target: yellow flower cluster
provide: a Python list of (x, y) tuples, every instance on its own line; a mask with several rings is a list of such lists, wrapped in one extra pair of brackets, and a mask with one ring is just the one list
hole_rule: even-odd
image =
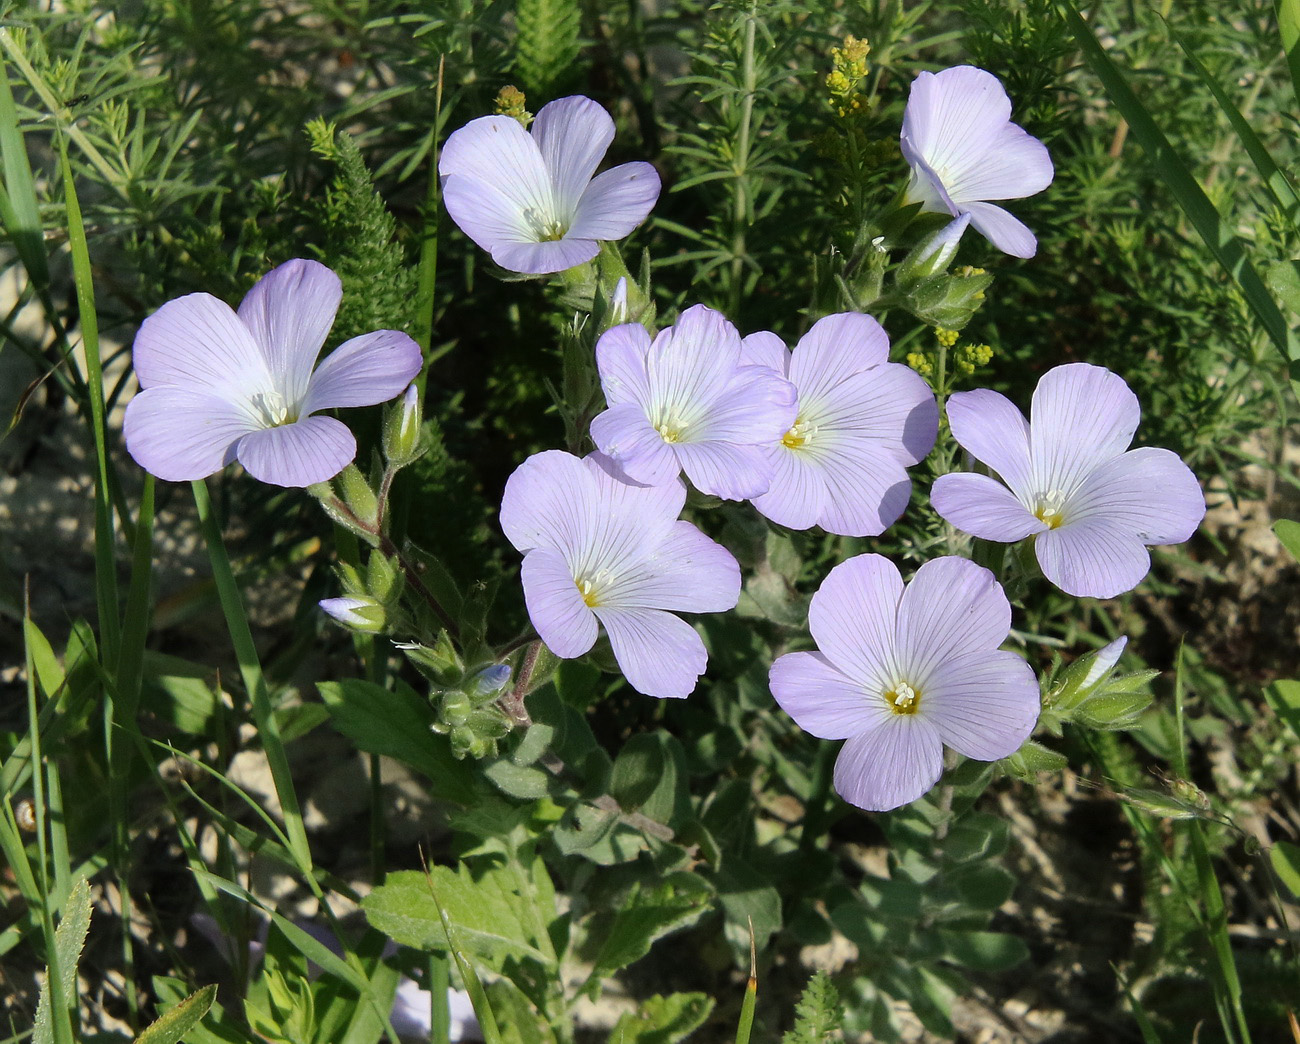
[(941, 327), (937, 327), (935, 332), (936, 338), (941, 346), (946, 348), (950, 348), (957, 342), (959, 335), (957, 331), (948, 329)]
[(533, 114), (527, 111), (525, 94), (513, 85), (506, 85), (498, 93), (494, 102), (494, 114), (512, 117), (517, 120), (526, 129), (533, 119)]
[[(986, 274), (986, 270), (982, 268), (970, 266), (961, 266), (954, 270), (954, 275), (964, 278), (979, 276)], [(984, 291), (982, 290), (973, 295), (974, 299), (980, 301), (984, 300), (985, 296)]]
[(958, 373), (965, 376), (971, 376), (978, 367), (987, 365), (993, 356), (993, 349), (988, 344), (970, 344), (961, 346), (956, 355), (955, 363)]
[(917, 352), (911, 352), (906, 355), (906, 364), (924, 377), (930, 377), (933, 373), (933, 365), (924, 353)]
[(833, 68), (826, 78), (826, 86), (830, 95), (830, 103), (840, 117), (860, 114), (866, 110), (866, 97), (857, 90), (867, 73), (867, 56), (870, 52), (869, 42), (847, 34), (841, 47), (832, 47), (830, 53)]
[[(971, 376), (978, 367), (985, 366), (991, 361), (994, 353), (992, 347), (986, 344), (965, 344), (956, 349), (951, 358), (955, 373), (962, 376)], [(934, 365), (928, 352), (909, 352), (904, 359), (908, 366), (924, 377), (931, 377), (934, 372)], [(935, 330), (935, 338), (943, 349), (952, 349), (959, 338), (959, 332), (938, 326)]]

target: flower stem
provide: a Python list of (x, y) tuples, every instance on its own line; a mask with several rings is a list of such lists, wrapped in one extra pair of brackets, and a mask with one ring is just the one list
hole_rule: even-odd
[(743, 95), (733, 169), (735, 184), (733, 200), (733, 230), (731, 258), (728, 314), (734, 321), (739, 314), (746, 242), (746, 226), (750, 204), (747, 181), (754, 102), (756, 89), (755, 48), (757, 18), (755, 0), (750, 1), (745, 22), (745, 35), (742, 56), (742, 83)]

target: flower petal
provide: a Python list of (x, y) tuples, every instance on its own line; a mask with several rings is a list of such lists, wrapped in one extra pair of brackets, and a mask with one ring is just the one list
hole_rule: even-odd
[(1010, 630), (1011, 610), (1007, 597), (991, 571), (963, 558), (945, 556), (925, 562), (912, 578), (899, 604), (897, 638), (902, 676), (914, 686), (924, 689), (932, 672), (947, 660), (963, 655), (994, 650), (1005, 640)]
[(953, 201), (963, 209), (971, 201), (1018, 199), (1038, 193), (1050, 185), (1055, 174), (1047, 148), (1040, 141), (1015, 124), (1006, 123), (982, 151), (968, 153), (965, 162), (950, 165), (945, 172), (945, 185)]
[(308, 259), (293, 259), (278, 266), (261, 278), (247, 293), (238, 309), (239, 319), (245, 324), (264, 353), (277, 389), (290, 405), (300, 403), (306, 391), (313, 367), (333, 323), (342, 298), (342, 285), (338, 276), (323, 264)]
[(1176, 454), (1164, 449), (1144, 447), (1124, 453), (1093, 471), (1069, 499), (1064, 510), (1067, 521), (1101, 517), (1114, 522), (1133, 532), (1144, 545), (1179, 543), (1189, 539), (1203, 519), (1206, 508), (1204, 496), (1194, 474)]
[(1010, 121), (1011, 103), (1000, 81), (990, 73), (972, 66), (957, 66), (935, 73), (921, 72), (912, 83), (902, 125), (901, 148), (909, 165), (920, 158), (933, 169), (946, 186), (950, 170), (961, 170), (995, 144), (1001, 131)]
[(862, 685), (835, 668), (822, 653), (796, 652), (780, 656), (772, 665), (769, 675), (770, 688), (777, 702), (802, 730), (822, 739), (844, 739), (878, 726), (885, 717), (892, 716), (884, 700), (865, 691)]
[(701, 492), (729, 500), (747, 500), (759, 496), (769, 488), (773, 472), (773, 465), (762, 446), (754, 445), (737, 445), (725, 442), (700, 442), (696, 443), (680, 443), (671, 447), (685, 474)]
[(886, 455), (904, 465), (919, 463), (933, 448), (938, 428), (938, 410), (932, 390), (920, 376), (905, 365), (886, 363), (857, 373), (849, 374), (815, 398), (800, 385), (801, 413), (828, 433), (851, 438), (854, 442), (872, 442), (877, 454)]
[(887, 559), (877, 554), (863, 554), (847, 560), (832, 568), (810, 602), (809, 629), (819, 648), (830, 664), (848, 676), (866, 684), (882, 685), (897, 680), (895, 645), (897, 610), (904, 588), (898, 569)]
[(705, 535), (689, 522), (677, 520), (665, 539), (619, 573), (611, 583), (609, 595), (601, 600), (601, 608), (651, 608), (672, 611), (703, 612), (724, 612), (735, 607), (739, 597), (741, 582), (739, 566), (731, 552)]
[(498, 242), (490, 250), (493, 260), (504, 269), (525, 274), (544, 274), (567, 270), (592, 259), (599, 251), (599, 244), (593, 239), (566, 239), (542, 242)]
[(889, 449), (870, 439), (847, 435), (836, 438), (834, 445), (819, 461), (827, 495), (817, 523), (827, 532), (856, 537), (879, 535), (901, 516), (910, 501), (911, 482), (903, 466), (890, 454)]
[(1032, 485), (1036, 494), (1058, 491), (1069, 495), (1096, 468), (1125, 452), (1140, 421), (1140, 408), (1136, 397), (1121, 377), (1102, 367), (1079, 362), (1055, 367), (1041, 378), (1032, 397), (1031, 432)]
[(928, 686), (921, 697), (918, 714), (933, 723), (944, 743), (965, 756), (991, 762), (1014, 753), (1031, 734), (1038, 718), (1041, 702), (1040, 691), (1034, 671), (1024, 659), (1016, 653), (1003, 651), (984, 651), (956, 657), (945, 661), (932, 672)]
[(942, 743), (935, 727), (919, 715), (888, 714), (877, 727), (849, 738), (841, 749), (834, 768), (834, 788), (845, 800), (858, 807), (871, 811), (889, 811), (917, 799), (930, 790), (941, 776), (943, 767)]
[(1039, 491), (1034, 489), (1030, 459), (1030, 428), (1022, 413), (1004, 396), (987, 388), (955, 393), (948, 399), (947, 408), (950, 428), (956, 441), (977, 460), (985, 464), (999, 475), (1016, 494), (1027, 499)]
[(613, 327), (600, 336), (594, 349), (602, 387), (607, 403), (611, 406), (627, 403), (637, 403), (644, 409), (651, 399), (646, 369), (646, 358), (651, 346), (650, 335), (641, 323), (628, 323)]
[(769, 331), (760, 331), (742, 338), (741, 365), (763, 366), (788, 379), (791, 354), (780, 337)]
[(583, 545), (587, 538), (588, 512), (598, 500), (596, 479), (590, 468), (579, 458), (560, 450), (551, 450), (529, 456), (507, 479), (498, 520), (506, 536), (518, 551), (527, 552), (539, 547), (565, 554), (568, 549)]
[(1031, 230), (1007, 210), (992, 203), (970, 201), (959, 204), (960, 211), (970, 215), (972, 225), (998, 249), (1009, 255), (1027, 259), (1035, 256), (1037, 249), (1037, 239)]
[(188, 389), (213, 395), (235, 402), (246, 402), (256, 393), (275, 389), (266, 358), (248, 328), (228, 305), (207, 293), (195, 293), (169, 301), (143, 321), (133, 344), (133, 365), (142, 388), (167, 386)]
[(638, 482), (654, 485), (666, 484), (681, 472), (681, 464), (659, 432), (652, 427), (641, 406), (632, 402), (613, 406), (593, 419), (590, 429), (591, 437), (601, 452), (607, 455), (631, 478)]
[[(613, 120), (603, 107), (591, 99), (583, 96), (569, 96), (552, 101), (540, 109), (531, 126), (531, 136), (537, 145), (551, 181), (558, 215), (568, 218), (575, 214), (580, 199), (614, 138), (615, 128)], [(577, 238), (603, 238), (583, 235)]]
[(261, 481), (285, 487), (303, 487), (328, 480), (338, 474), (356, 456), (356, 442), (350, 430), (338, 420), (327, 416), (305, 417), (291, 423), (252, 432), (239, 441), (236, 451), (237, 457), (249, 474)]
[(1045, 577), (1063, 591), (1078, 597), (1110, 598), (1135, 588), (1150, 570), (1150, 556), (1141, 539), (1121, 523), (1102, 517), (1095, 516), (1039, 534), (1035, 539), (1036, 556)]
[(703, 642), (693, 628), (678, 617), (661, 610), (599, 607), (594, 610), (607, 631), (615, 658), (627, 681), (639, 692), (659, 698), (684, 698), (690, 694), (707, 665), (707, 654)]
[(779, 445), (766, 451), (774, 469), (770, 484), (766, 492), (752, 498), (751, 502), (756, 510), (777, 524), (796, 530), (808, 529), (817, 524), (827, 500), (826, 482), (816, 462), (808, 454)]
[(981, 539), (1009, 543), (1018, 541), (1033, 533), (1046, 531), (1047, 525), (1035, 516), (1002, 484), (989, 476), (967, 472), (946, 474), (936, 478), (931, 491), (931, 503), (940, 516), (958, 529)]
[(875, 318), (859, 313), (841, 313), (823, 317), (802, 337), (794, 350), (790, 365), (790, 379), (798, 388), (801, 399), (819, 399), (851, 375), (888, 362), (889, 338)]
[(302, 416), (324, 409), (368, 406), (390, 400), (402, 392), (420, 371), (423, 361), (419, 345), (406, 334), (393, 330), (380, 330), (350, 339), (332, 352), (312, 374), (300, 407)]
[(449, 213), (460, 228), (480, 246), (492, 252), (500, 241), (539, 241), (540, 227), (558, 219), (550, 174), (536, 140), (512, 117), (495, 115), (477, 118), (449, 136), (439, 158), (439, 174), (444, 178), (443, 197)]
[(714, 395), (701, 422), (688, 430), (683, 438), (685, 443), (720, 441), (745, 445), (769, 445), (780, 439), (795, 423), (798, 412), (798, 399), (796, 389), (790, 382), (765, 366), (741, 366), (736, 369), (720, 395)]
[(598, 634), (597, 617), (583, 599), (568, 565), (559, 553), (543, 548), (535, 548), (526, 554), (521, 569), (521, 577), (529, 619), (548, 648), (559, 658), (572, 658), (586, 654), (595, 643)]
[(241, 437), (256, 429), (257, 425), (240, 407), (214, 395), (191, 389), (163, 385), (146, 389), (135, 396), (126, 408), (123, 427), (127, 450), (139, 465), (158, 478), (169, 481), (190, 481), (204, 478), (218, 471), (231, 459), (231, 450)]
[(612, 241), (624, 238), (645, 220), (658, 199), (661, 189), (661, 182), (657, 171), (650, 163), (637, 161), (623, 164), (604, 172), (591, 181), (579, 198), (568, 234), (573, 237)]

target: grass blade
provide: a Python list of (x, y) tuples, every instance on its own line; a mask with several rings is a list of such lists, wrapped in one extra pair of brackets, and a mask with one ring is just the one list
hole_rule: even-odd
[(1276, 4), (1278, 21), (1282, 44), (1288, 65), (1297, 102), (1300, 102), (1300, 0), (1277, 0)]

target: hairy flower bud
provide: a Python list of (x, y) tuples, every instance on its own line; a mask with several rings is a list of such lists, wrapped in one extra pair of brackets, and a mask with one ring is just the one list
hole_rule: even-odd
[(322, 600), (318, 603), (320, 608), (342, 625), (352, 630), (364, 633), (379, 633), (384, 630), (386, 615), (384, 607), (372, 599), (355, 597), (338, 597)]
[(386, 413), (383, 435), (383, 447), (386, 460), (392, 467), (399, 468), (410, 464), (420, 456), (420, 438), (422, 415), (418, 392), (415, 385), (411, 384), (398, 402), (389, 408)]

